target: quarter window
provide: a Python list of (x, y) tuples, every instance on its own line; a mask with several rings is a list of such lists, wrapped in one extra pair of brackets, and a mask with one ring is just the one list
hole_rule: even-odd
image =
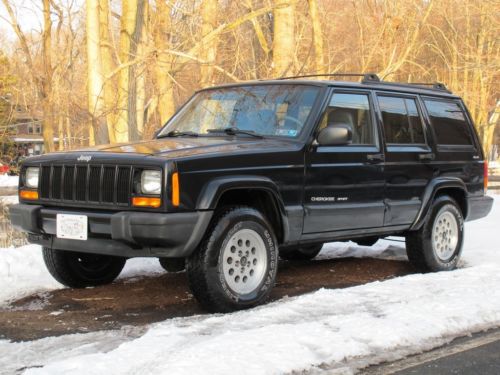
[(456, 102), (425, 99), (424, 102), (428, 113), (430, 117), (431, 124), (437, 139), (437, 143), (443, 145), (472, 145), (473, 142), (469, 126), (464, 113), (460, 105)]
[(332, 97), (321, 124), (319, 130), (323, 129), (327, 126), (334, 126), (340, 124), (348, 126), (352, 131), (352, 145), (371, 145), (375, 144), (375, 138), (374, 129), (371, 117), (368, 95), (360, 94), (335, 93)]
[(383, 96), (378, 96), (378, 100), (383, 120), (385, 137), (388, 144), (425, 144), (425, 140), (424, 131), (417, 107), (414, 99)]

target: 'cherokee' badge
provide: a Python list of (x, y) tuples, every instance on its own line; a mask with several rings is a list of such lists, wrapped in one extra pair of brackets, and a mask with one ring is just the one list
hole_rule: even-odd
[(92, 156), (88, 155), (89, 156), (84, 155), (80, 155), (77, 159), (77, 161), (82, 161), (89, 162), (92, 158)]

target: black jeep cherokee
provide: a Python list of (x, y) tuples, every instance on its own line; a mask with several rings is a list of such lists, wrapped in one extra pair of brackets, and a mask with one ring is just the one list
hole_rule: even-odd
[(429, 87), (381, 82), (373, 75), (367, 75), (361, 83), (301, 80), (262, 81), (215, 87), (197, 92), (157, 134), (154, 140), (134, 143), (100, 146), (83, 150), (48, 154), (26, 160), (21, 171), (19, 190), (20, 203), (10, 209), (13, 226), (28, 233), (29, 241), (43, 246), (43, 256), (49, 271), (59, 282), (70, 287), (83, 287), (110, 283), (116, 278), (129, 257), (158, 257), (166, 270), (187, 270), (191, 289), (201, 304), (210, 311), (229, 311), (253, 306), (264, 301), (275, 283), (279, 257), (290, 260), (315, 258), (325, 241), (350, 240), (369, 246), (379, 238), (391, 235), (405, 235), (409, 261), (422, 271), (450, 270), (456, 267), (463, 245), (464, 220), (473, 220), (488, 215), (493, 199), (485, 195), (487, 167), (471, 118), (462, 100), (439, 85)]

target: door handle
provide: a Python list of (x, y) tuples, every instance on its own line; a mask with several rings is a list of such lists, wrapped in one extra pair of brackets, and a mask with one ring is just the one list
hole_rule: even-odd
[(385, 157), (384, 158), (384, 154), (380, 153), (382, 154), (371, 154), (367, 155), (367, 158), (368, 162), (373, 163), (378, 163), (384, 161)]
[(420, 161), (430, 161), (434, 160), (435, 156), (434, 153), (426, 153), (422, 154), (419, 154), (418, 157)]

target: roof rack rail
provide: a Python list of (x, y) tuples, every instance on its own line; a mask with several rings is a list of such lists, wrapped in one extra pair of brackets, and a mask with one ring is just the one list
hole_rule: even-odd
[(291, 76), (276, 78), (276, 80), (284, 80), (301, 78), (322, 77), (363, 77), (363, 82), (381, 82), (380, 78), (374, 73), (333, 73), (329, 74), (311, 74), (303, 75)]
[(319, 74), (309, 74), (305, 75), (289, 76), (277, 78), (274, 80), (285, 80), (302, 78), (321, 77), (362, 77), (361, 83), (367, 84), (372, 83), (387, 85), (404, 87), (409, 85), (422, 86), (430, 86), (431, 89), (439, 90), (451, 93), (443, 83), (436, 82), (432, 83), (423, 83), (415, 82), (407, 83), (384, 81), (380, 79), (376, 73), (323, 73)]
[(429, 83), (412, 82), (407, 84), (411, 85), (430, 86), (435, 89), (444, 90), (448, 91), (447, 86), (446, 88), (445, 84), (439, 82)]

